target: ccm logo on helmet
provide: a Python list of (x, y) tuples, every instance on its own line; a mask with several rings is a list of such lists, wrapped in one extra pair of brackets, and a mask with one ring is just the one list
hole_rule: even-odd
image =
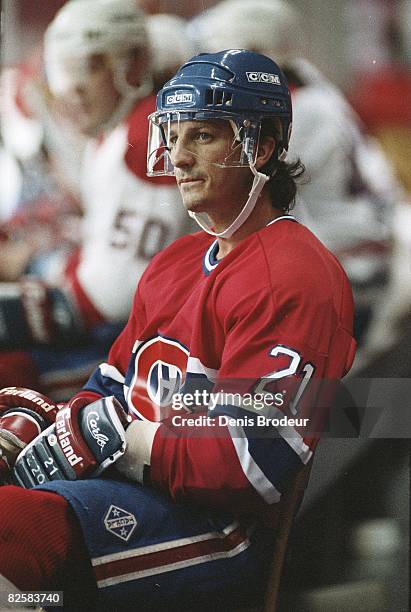
[(249, 82), (260, 82), (281, 85), (280, 79), (278, 75), (274, 74), (267, 73), (261, 72), (247, 72), (246, 74)]
[(175, 93), (175, 94), (167, 96), (166, 101), (167, 104), (169, 104), (184, 103), (193, 102), (193, 94), (191, 93)]

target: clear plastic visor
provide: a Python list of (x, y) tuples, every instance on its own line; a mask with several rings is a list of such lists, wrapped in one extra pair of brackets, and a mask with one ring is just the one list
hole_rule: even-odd
[(149, 116), (149, 127), (147, 161), (147, 176), (171, 176), (175, 174), (174, 162), (179, 155), (188, 155), (219, 167), (238, 167), (254, 165), (257, 154), (260, 129), (259, 122), (252, 122), (247, 119), (239, 121), (238, 115), (222, 112), (217, 117), (215, 112), (204, 110), (188, 111), (158, 112)]

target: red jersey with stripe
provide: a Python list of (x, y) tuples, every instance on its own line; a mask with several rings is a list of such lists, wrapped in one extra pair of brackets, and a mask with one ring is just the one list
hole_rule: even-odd
[[(158, 421), (153, 428), (150, 460), (152, 484), (168, 491), (175, 500), (188, 499), (244, 511), (262, 501), (271, 504), (277, 502), (298, 469), (310, 460), (317, 438), (298, 424), (276, 424), (274, 420), (257, 425), (258, 407), (246, 403), (245, 398), (269, 391), (276, 400), (265, 414), (278, 420), (285, 414), (306, 418), (313, 431), (318, 432), (324, 417), (324, 406), (318, 409), (318, 394), (308, 391), (316, 379), (338, 380), (350, 369), (356, 345), (352, 337), (353, 302), (350, 286), (344, 271), (335, 258), (309, 230), (289, 216), (283, 216), (246, 238), (221, 260), (217, 259), (218, 243), (203, 233), (182, 237), (153, 259), (140, 281), (128, 324), (111, 349), (108, 362), (97, 370), (82, 393), (89, 396), (115, 394), (136, 418)], [(194, 395), (197, 389), (199, 402), (187, 402), (188, 392)], [(170, 411), (176, 396), (183, 400), (180, 406)], [(140, 436), (147, 436), (145, 427)]]

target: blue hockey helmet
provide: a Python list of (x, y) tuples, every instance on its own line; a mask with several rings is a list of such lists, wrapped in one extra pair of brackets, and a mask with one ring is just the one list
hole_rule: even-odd
[[(291, 130), (292, 112), (290, 92), (285, 77), (276, 63), (266, 56), (248, 50), (234, 49), (211, 54), (203, 53), (194, 57), (182, 66), (171, 80), (167, 82), (157, 95), (156, 111), (149, 116), (150, 129), (148, 146), (147, 169), (148, 176), (163, 175), (174, 175), (174, 170), (168, 152), (167, 143), (170, 124), (177, 121), (194, 120), (225, 119), (231, 122), (234, 132), (232, 151), (236, 149), (236, 155), (230, 154), (222, 162), (222, 166), (248, 165), (253, 168), (257, 152), (261, 126), (265, 120), (274, 120), (276, 128), (275, 132), (276, 146), (272, 158), (282, 160), (286, 157)], [(239, 154), (238, 147), (242, 147)]]

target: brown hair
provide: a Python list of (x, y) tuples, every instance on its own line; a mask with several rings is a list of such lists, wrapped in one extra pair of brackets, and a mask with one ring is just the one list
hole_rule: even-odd
[[(284, 212), (289, 212), (292, 208), (294, 204), (297, 191), (297, 184), (296, 180), (302, 176), (305, 171), (305, 167), (299, 158), (293, 162), (281, 161), (273, 157), (259, 170), (270, 176), (267, 186), (269, 190), (273, 207)], [(277, 120), (265, 120), (262, 124), (260, 140), (264, 140), (267, 136), (278, 138), (281, 132), (281, 123)]]

